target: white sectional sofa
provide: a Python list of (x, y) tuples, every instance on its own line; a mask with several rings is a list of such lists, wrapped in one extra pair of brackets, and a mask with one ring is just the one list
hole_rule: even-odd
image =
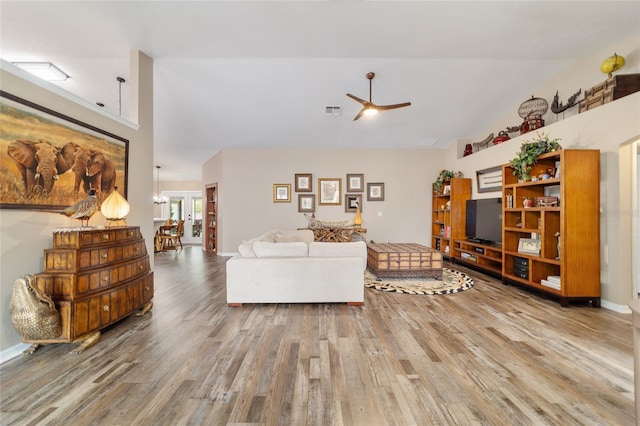
[(361, 305), (364, 300), (364, 271), (366, 267), (366, 243), (362, 241), (341, 243), (314, 242), (312, 230), (299, 230), (291, 231), (275, 230), (241, 244), (239, 248), (240, 253), (227, 261), (226, 272), (227, 302), (229, 306), (240, 306), (244, 303), (321, 303), (344, 302), (354, 305)]

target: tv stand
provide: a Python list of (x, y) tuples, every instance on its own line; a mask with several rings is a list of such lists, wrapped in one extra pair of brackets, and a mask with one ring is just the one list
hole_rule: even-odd
[(485, 242), (478, 242), (477, 239), (468, 239), (464, 240), (454, 240), (452, 258), (452, 262), (461, 264), (499, 278), (502, 278), (502, 249), (501, 245)]

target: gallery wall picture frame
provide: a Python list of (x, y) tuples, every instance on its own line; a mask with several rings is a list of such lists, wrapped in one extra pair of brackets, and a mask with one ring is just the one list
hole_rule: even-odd
[(497, 166), (485, 169), (476, 171), (477, 179), (477, 190), (479, 193), (501, 191), (503, 186), (502, 167), (500, 166)]
[(312, 174), (308, 173), (296, 173), (295, 176), (295, 192), (312, 192)]
[(362, 194), (345, 194), (345, 212), (355, 213), (357, 209), (358, 204), (362, 213)]
[(384, 201), (385, 195), (384, 183), (367, 183), (367, 201)]
[(541, 247), (541, 241), (537, 239), (527, 238), (519, 238), (518, 251), (519, 253), (528, 254), (539, 255)]
[(337, 205), (341, 205), (342, 183), (342, 178), (318, 178), (318, 205)]
[[(114, 190), (127, 199), (128, 185), (129, 140), (4, 91), (0, 91), (0, 165), (0, 208), (60, 211), (87, 197), (89, 188), (95, 189), (99, 200), (103, 200)], [(87, 163), (96, 168), (96, 176), (86, 176)], [(51, 172), (37, 174), (35, 168), (39, 166)], [(73, 167), (81, 158), (85, 161), (82, 167)], [(85, 162), (89, 157), (93, 160), (92, 164)], [(75, 156), (79, 152), (87, 154)]]
[(347, 185), (346, 192), (364, 192), (364, 174), (347, 174), (346, 179)]
[(315, 212), (315, 194), (298, 194), (298, 212)]
[(273, 203), (291, 203), (291, 184), (273, 184)]

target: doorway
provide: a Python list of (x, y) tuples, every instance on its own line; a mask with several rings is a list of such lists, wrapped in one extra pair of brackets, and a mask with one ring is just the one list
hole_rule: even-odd
[(184, 244), (191, 244), (198, 245), (202, 244), (202, 224), (203, 214), (202, 191), (163, 191), (163, 195), (167, 197), (169, 201), (162, 206), (162, 216), (169, 218), (174, 221), (184, 220), (184, 234), (181, 239)]

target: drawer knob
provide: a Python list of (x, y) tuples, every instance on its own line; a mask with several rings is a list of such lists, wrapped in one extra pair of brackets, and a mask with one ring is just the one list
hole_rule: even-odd
[(107, 259), (108, 256), (107, 253), (102, 253), (101, 256), (103, 259)]
[(145, 286), (145, 290), (147, 290), (147, 291), (151, 289), (147, 286), (146, 288)]
[(102, 236), (104, 240), (109, 240), (109, 234), (103, 234)]
[(129, 231), (129, 236), (133, 236), (134, 234), (134, 232), (133, 231)]
[(134, 251), (139, 251), (139, 247), (135, 246), (137, 247), (134, 247)]
[(109, 307), (109, 305), (104, 305), (103, 308), (104, 311), (107, 312), (110, 310)]
[(139, 269), (141, 270), (144, 269), (144, 265), (139, 265)]
[(106, 276), (105, 276), (102, 278), (104, 282), (108, 282), (109, 278)]

